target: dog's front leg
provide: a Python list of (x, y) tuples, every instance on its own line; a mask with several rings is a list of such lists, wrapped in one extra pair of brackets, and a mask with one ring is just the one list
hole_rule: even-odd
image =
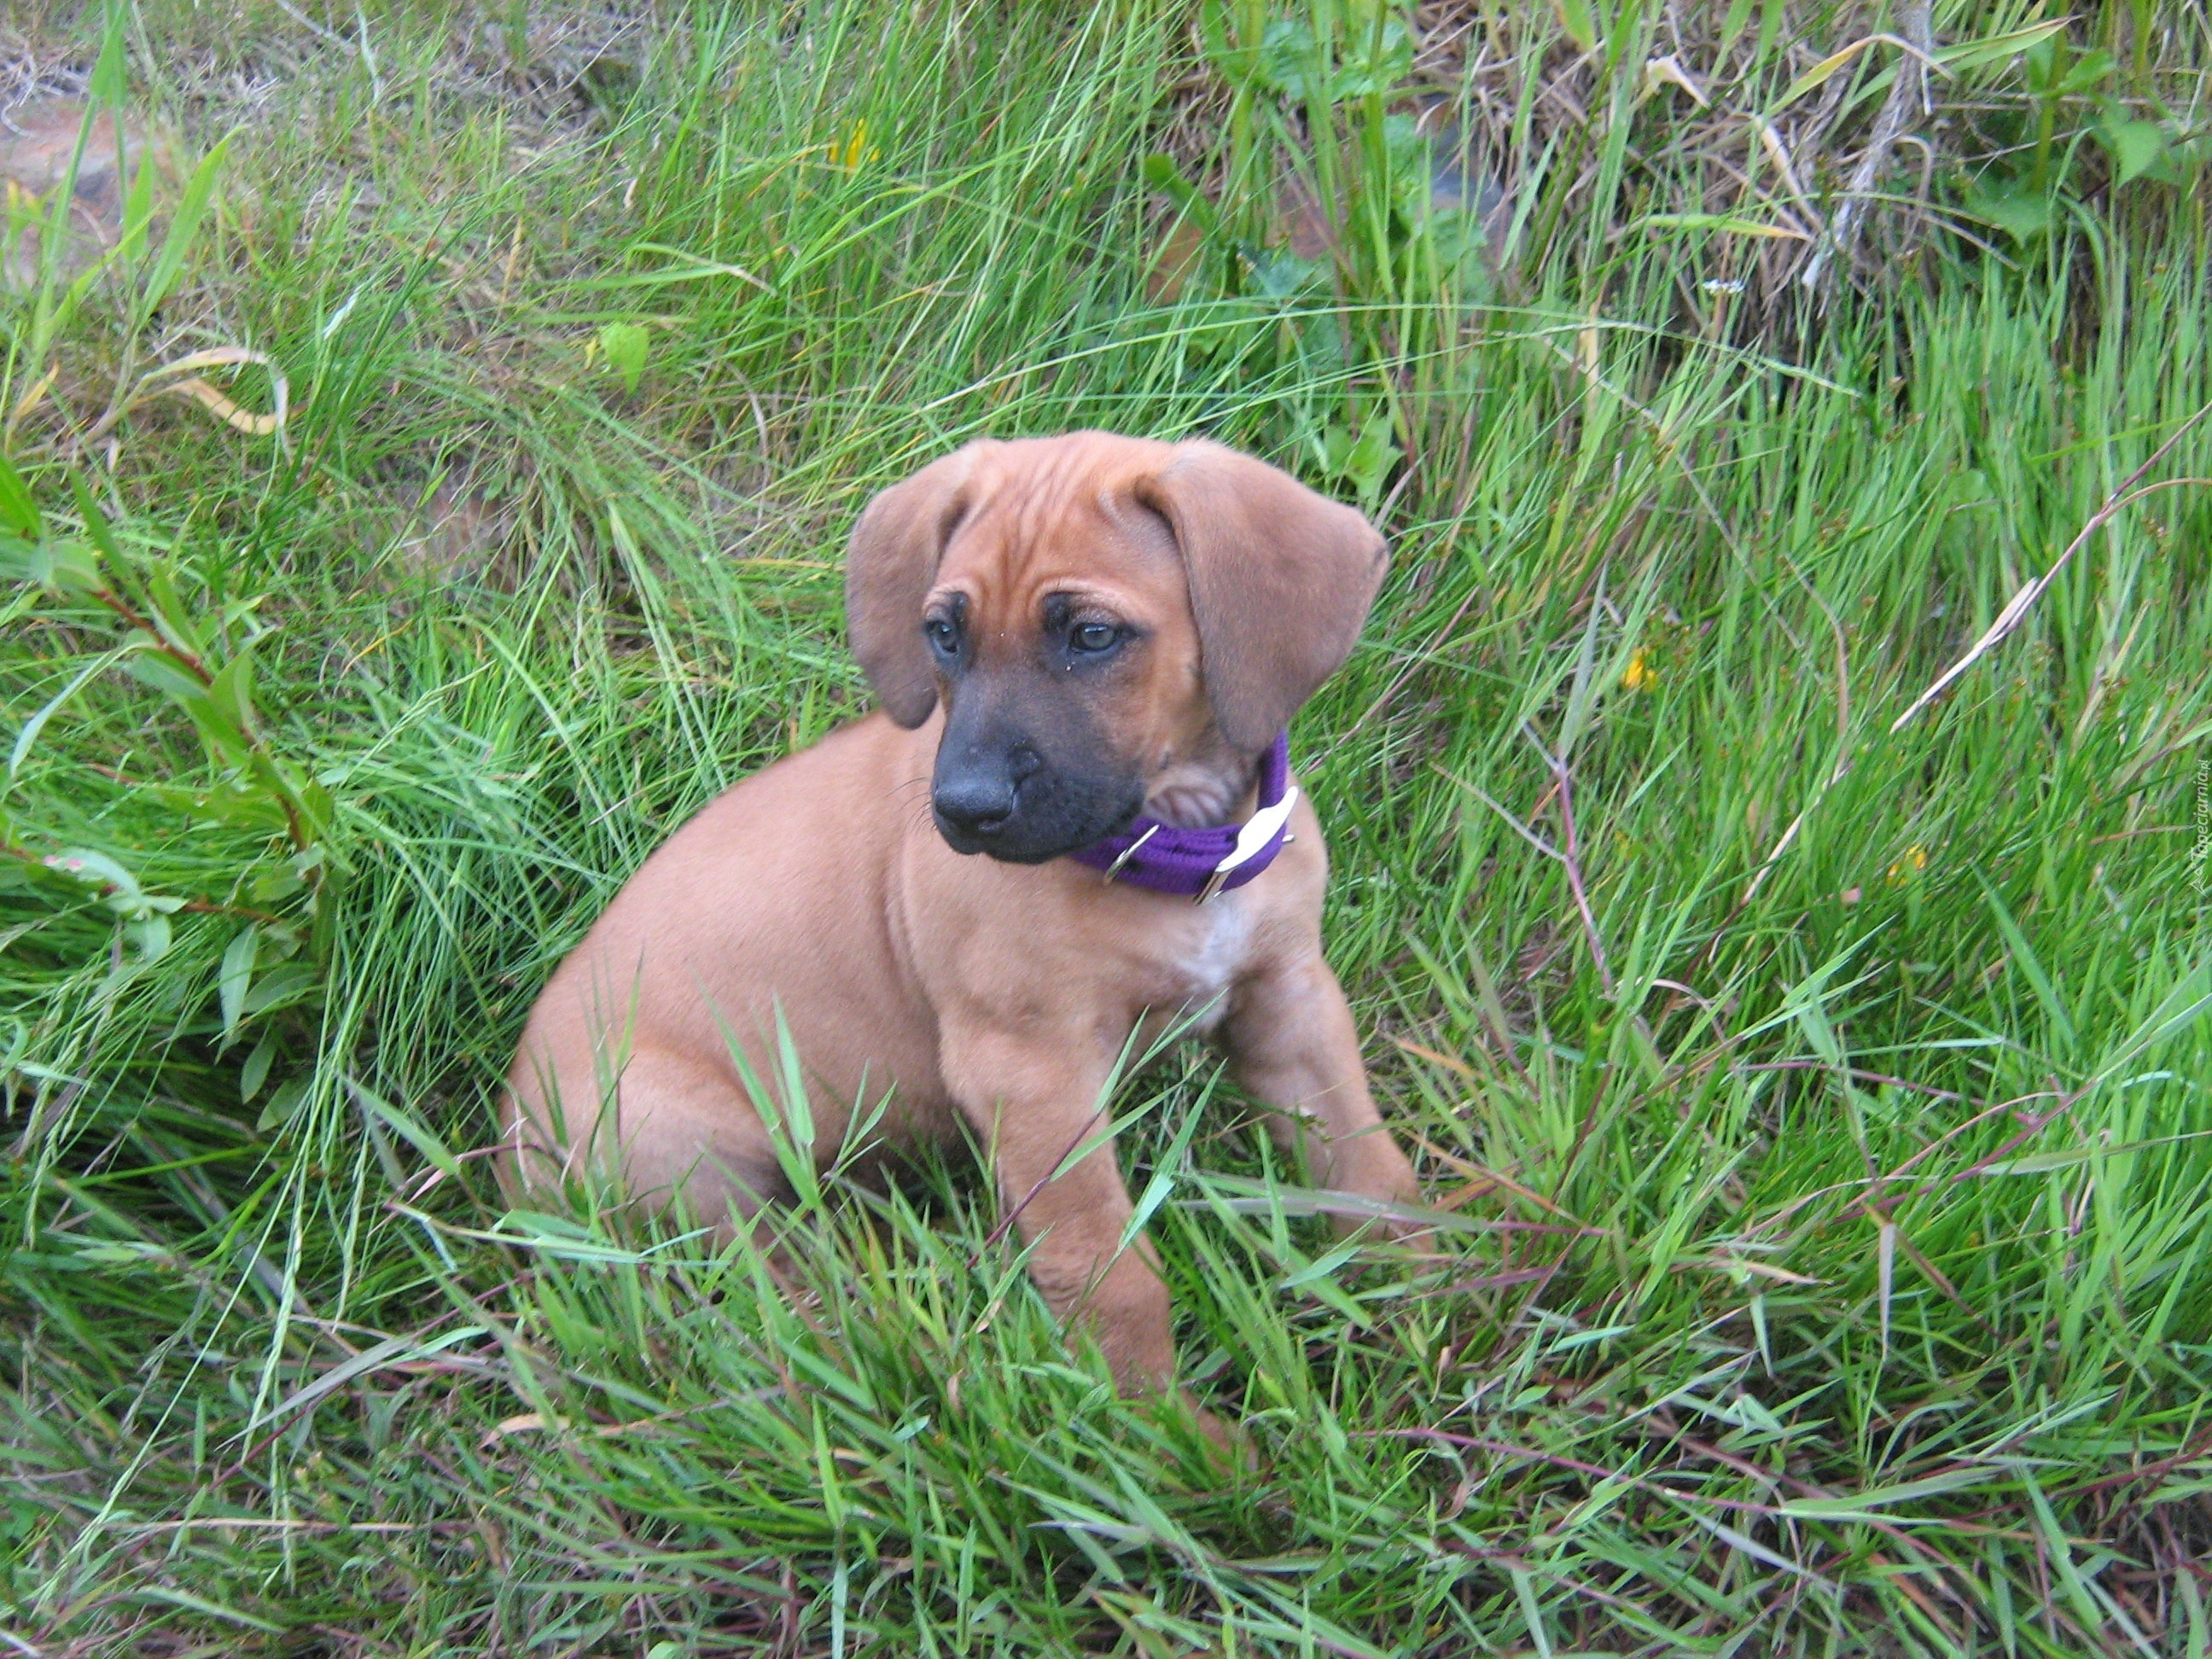
[[(1351, 1012), (1338, 980), (1317, 951), (1269, 968), (1240, 983), (1232, 997), (1225, 1038), (1240, 1083), (1256, 1099), (1272, 1110), (1268, 1128), (1279, 1146), (1302, 1155), (1314, 1185), (1395, 1205), (1417, 1206), (1421, 1200), (1413, 1170), (1384, 1126), (1370, 1094)], [(1364, 1218), (1348, 1214), (1335, 1218), (1339, 1231), (1354, 1231)], [(1405, 1225), (1387, 1224), (1383, 1231), (1404, 1234)]]
[(1133, 1208), (1119, 1170), (1103, 1097), (1113, 1055), (1100, 1053), (1091, 1035), (1056, 1030), (1011, 1036), (1000, 1031), (948, 1030), (943, 1042), (945, 1079), (992, 1161), (1000, 1200), (1030, 1251), (1029, 1271), (1048, 1305), (1071, 1332), (1087, 1330), (1095, 1336), (1121, 1393), (1144, 1394), (1168, 1388), (1174, 1369), (1168, 1292), (1156, 1268), (1149, 1241), (1140, 1233), (1124, 1249), (1122, 1240)]

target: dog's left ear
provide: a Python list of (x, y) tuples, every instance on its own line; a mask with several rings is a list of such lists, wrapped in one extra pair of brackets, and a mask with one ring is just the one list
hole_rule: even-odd
[(875, 495), (856, 522), (847, 549), (846, 589), (848, 632), (852, 650), (890, 718), (902, 728), (913, 729), (927, 720), (937, 700), (935, 676), (922, 632), (922, 609), (946, 544), (968, 509), (966, 486), (975, 462), (991, 441), (979, 439)]
[(1217, 444), (1194, 441), (1177, 446), (1176, 459), (1136, 489), (1139, 501), (1167, 520), (1184, 560), (1209, 699), (1222, 734), (1241, 749), (1261, 748), (1284, 728), (1292, 713), (1345, 661), (1358, 635), (1388, 566), (1387, 544), (1358, 511), (1322, 496), (1271, 465)]

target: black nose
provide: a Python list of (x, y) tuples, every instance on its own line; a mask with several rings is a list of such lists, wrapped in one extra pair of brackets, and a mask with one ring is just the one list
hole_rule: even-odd
[(1012, 815), (1016, 803), (1016, 783), (1007, 774), (979, 769), (940, 778), (933, 785), (932, 799), (936, 813), (946, 824), (964, 834), (986, 837), (1001, 828)]
[(1006, 827), (1017, 812), (1020, 787), (1042, 769), (1042, 759), (1026, 743), (1016, 742), (1006, 747), (987, 742), (963, 746), (964, 752), (940, 753), (933, 783), (932, 801), (940, 825), (953, 835), (981, 840), (992, 838)]

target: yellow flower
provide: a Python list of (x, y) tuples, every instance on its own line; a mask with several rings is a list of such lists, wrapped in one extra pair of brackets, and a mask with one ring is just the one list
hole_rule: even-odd
[(868, 126), (866, 119), (855, 123), (844, 141), (829, 146), (830, 158), (835, 164), (855, 171), (865, 164), (879, 158), (880, 151), (868, 142)]
[(1901, 882), (1925, 869), (1928, 860), (1924, 848), (1914, 843), (1899, 860), (1890, 866), (1887, 874), (1888, 880), (1893, 884)]
[(1632, 654), (1623, 673), (1623, 684), (1631, 691), (1643, 691), (1656, 684), (1656, 675), (1648, 665), (1646, 650), (1639, 647)]

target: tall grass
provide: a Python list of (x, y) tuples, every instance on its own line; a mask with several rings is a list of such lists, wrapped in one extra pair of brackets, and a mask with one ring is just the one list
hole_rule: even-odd
[[(2207, 258), (2188, 193), (2086, 198), (2054, 234), (1931, 244), (1916, 278), (1770, 328), (1724, 227), (1643, 226), (1585, 179), (1505, 270), (1465, 261), (1381, 94), (1299, 109), (1262, 86), (1184, 134), (1194, 20), (1176, 7), (686, 10), (614, 44), (591, 14), (239, 11), (134, 13), (112, 63), (205, 137), (242, 112), (215, 212), (155, 319), (99, 288), (48, 359), (27, 356), (33, 301), (7, 300), (6, 406), (58, 371), (15, 433), (50, 580), (15, 591), (2, 673), (17, 749), (0, 799), (8, 1095), (4, 1600), (18, 1646), (61, 1652), (1993, 1652), (2203, 1651), (2212, 1048), (2202, 798), (2212, 751), (2207, 496)], [(1328, 931), (1391, 1118), (1455, 1226), (1442, 1270), (1328, 1242), (1208, 1055), (1184, 1054), (1129, 1085), (1133, 1173), (1172, 1183), (1155, 1224), (1197, 1391), (1249, 1428), (1255, 1466), (1227, 1473), (1065, 1350), (968, 1171), (796, 1212), (784, 1261), (580, 1216), (503, 1215), (478, 1152), (519, 1023), (545, 974), (654, 843), (718, 790), (867, 706), (839, 635), (841, 538), (867, 493), (963, 437), (1086, 425), (1243, 444), (1377, 513), (1396, 561), (1364, 647), (1292, 733), (1336, 861)], [(118, 369), (222, 344), (265, 353), (291, 390), (282, 443), (156, 399), (85, 446)], [(185, 687), (123, 672), (127, 590), (221, 662), (259, 663), (251, 753), (223, 748)], [(1340, 144), (1358, 243), (1309, 267), (1270, 245), (1260, 185)], [(1230, 179), (1199, 280), (1148, 299), (1164, 147), (1194, 179)], [(2173, 447), (2004, 640), (1915, 720), (1892, 724), (2169, 439)], [(266, 817), (271, 775), (312, 807), (303, 838)]]

